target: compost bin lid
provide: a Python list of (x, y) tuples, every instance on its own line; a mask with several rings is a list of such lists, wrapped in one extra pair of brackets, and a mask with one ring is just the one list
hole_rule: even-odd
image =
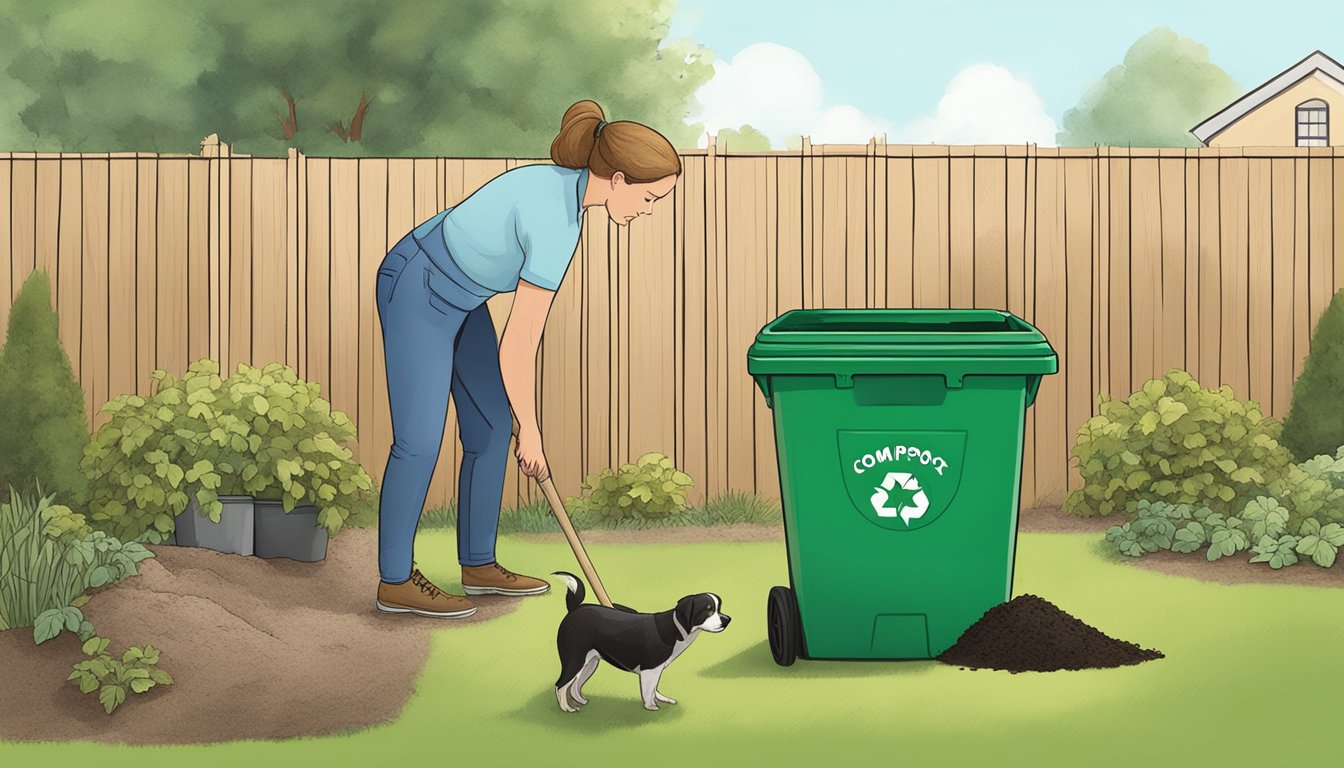
[(748, 370), (752, 375), (850, 373), (936, 373), (955, 368), (956, 374), (1049, 374), (1057, 372), (1057, 355), (1041, 332), (1012, 313), (990, 309), (817, 309), (788, 311), (762, 328), (748, 351)]

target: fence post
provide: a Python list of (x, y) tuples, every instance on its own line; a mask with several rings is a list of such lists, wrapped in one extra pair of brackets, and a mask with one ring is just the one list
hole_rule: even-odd
[(305, 157), (296, 147), (288, 149), (286, 169), (287, 258), (286, 263), (287, 296), (286, 333), (286, 363), (293, 367), (301, 378), (307, 375), (306, 366), (300, 352), (307, 347), (305, 329), (306, 313), (304, 309), (306, 294), (306, 228), (304, 175)]

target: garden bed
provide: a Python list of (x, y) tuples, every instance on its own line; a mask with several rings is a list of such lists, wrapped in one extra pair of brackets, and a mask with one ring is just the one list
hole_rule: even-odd
[[(379, 614), (374, 607), (377, 555), (377, 530), (347, 530), (332, 540), (326, 560), (320, 563), (268, 560), (169, 546), (152, 546), (157, 558), (141, 562), (140, 575), (96, 593), (84, 610), (100, 634), (133, 643), (150, 642), (163, 653), (163, 666), (172, 673), (176, 685), (137, 697), (111, 715), (65, 680), (72, 663), (81, 658), (79, 640), (69, 632), (38, 646), (30, 628), (0, 632), (0, 667), (6, 670), (6, 696), (0, 698), (0, 740), (83, 740), (138, 744), (193, 743), (328, 735), (397, 719), (410, 696), (428, 656), (431, 630), (481, 622), (511, 611), (517, 600), (484, 598), (475, 617), (451, 622)], [(430, 571), (453, 572), (435, 563)]]

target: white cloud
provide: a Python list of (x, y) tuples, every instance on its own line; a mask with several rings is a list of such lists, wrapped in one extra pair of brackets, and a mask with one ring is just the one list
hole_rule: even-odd
[(768, 136), (775, 147), (783, 148), (791, 136), (806, 134), (816, 143), (865, 143), (875, 134), (887, 130), (889, 124), (880, 118), (866, 114), (851, 105), (834, 105), (824, 109), (822, 81), (808, 59), (796, 50), (772, 43), (757, 43), (741, 50), (730, 61), (716, 60), (714, 77), (695, 94), (703, 110), (693, 121), (704, 123), (707, 132), (713, 133), (725, 128), (738, 128), (747, 123)]
[(1033, 142), (1043, 146), (1053, 146), (1058, 127), (1032, 86), (1003, 67), (991, 64), (975, 64), (962, 70), (949, 82), (933, 116), (923, 115), (907, 123), (897, 137), (889, 137), (889, 142), (951, 144), (1015, 144)]

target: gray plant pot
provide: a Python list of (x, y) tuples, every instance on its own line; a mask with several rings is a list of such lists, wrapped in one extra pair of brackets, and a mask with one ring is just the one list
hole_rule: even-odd
[(257, 499), (255, 503), (255, 534), (254, 555), (264, 558), (287, 558), (308, 563), (325, 559), (328, 542), (328, 532), (317, 522), (319, 509), (311, 505), (296, 505), (289, 513), (285, 513), (282, 501)]
[(186, 510), (176, 518), (174, 536), (176, 545), (200, 547), (222, 552), (251, 556), (254, 552), (254, 514), (252, 497), (243, 496), (220, 496), (219, 499), (223, 506), (219, 523), (215, 523), (201, 513), (198, 502), (193, 497)]

